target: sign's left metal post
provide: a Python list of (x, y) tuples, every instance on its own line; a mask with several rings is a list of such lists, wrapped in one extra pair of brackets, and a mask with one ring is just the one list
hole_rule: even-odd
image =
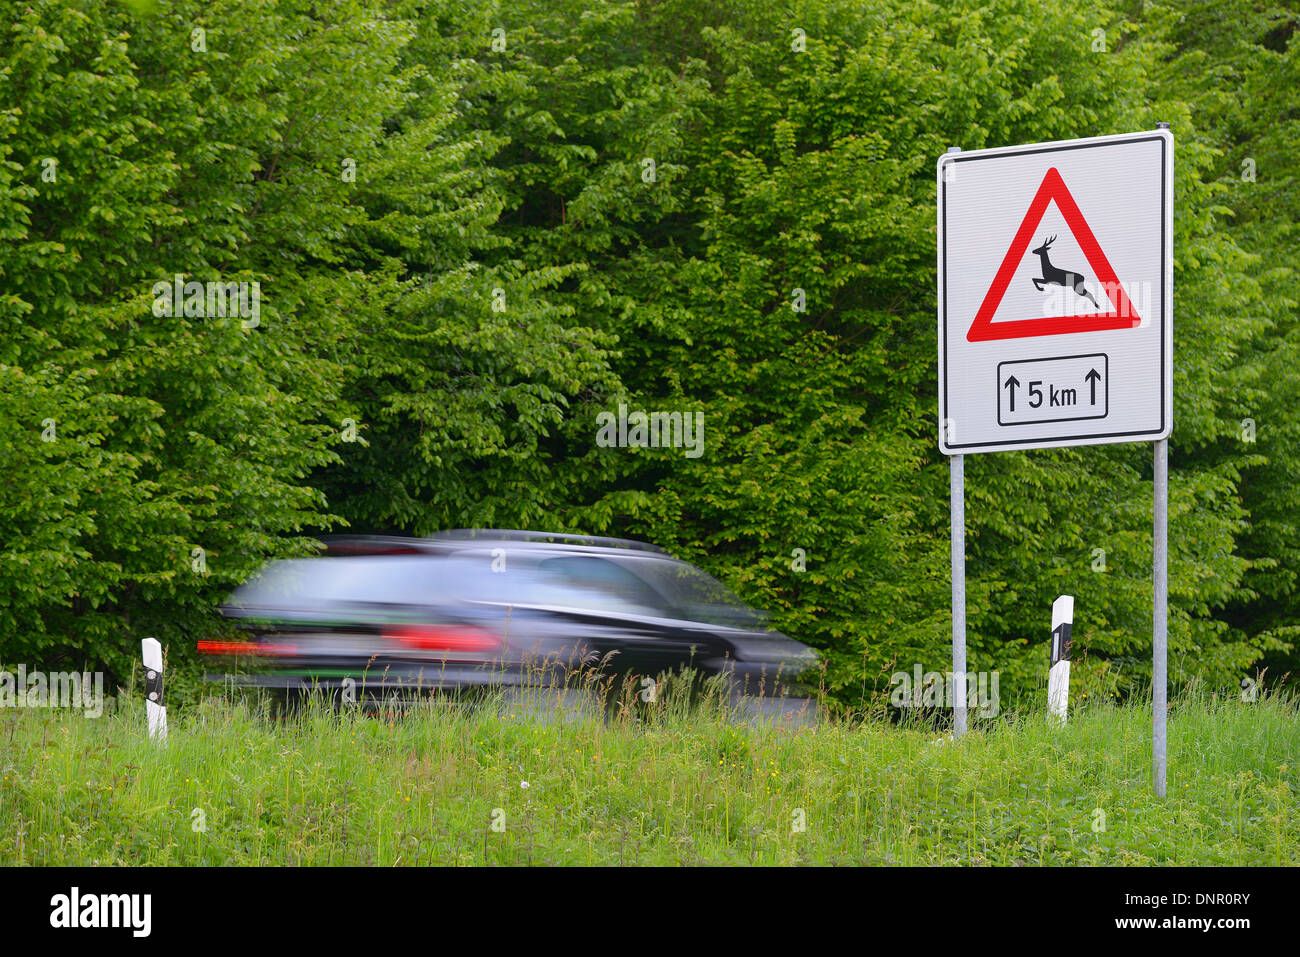
[[(954, 737), (961, 737), (967, 730), (966, 661), (964, 493), (964, 459), (961, 453), (950, 456), (951, 575), (952, 600), (952, 698), (954, 713)], [(952, 431), (952, 421), (941, 422), (941, 429)], [(960, 153), (961, 147), (949, 147), (948, 153)], [(945, 169), (945, 175), (950, 176), (954, 167), (950, 166)]]
[(965, 611), (964, 459), (963, 454), (954, 454), (950, 459), (951, 564), (952, 594), (952, 698), (954, 713), (954, 737), (965, 735), (967, 728), (967, 705)]

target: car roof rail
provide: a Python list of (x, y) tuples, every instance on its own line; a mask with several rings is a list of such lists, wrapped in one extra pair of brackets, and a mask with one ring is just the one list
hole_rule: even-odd
[(428, 538), (432, 540), (458, 541), (481, 539), (487, 541), (514, 541), (544, 543), (557, 543), (629, 549), (667, 555), (667, 551), (659, 546), (649, 543), (620, 538), (568, 533), (546, 532), (512, 529), (454, 529), (436, 533)]
[(316, 536), (326, 547), (326, 556), (364, 556), (426, 553), (431, 550), (429, 544), (423, 539), (383, 535), (345, 534)]

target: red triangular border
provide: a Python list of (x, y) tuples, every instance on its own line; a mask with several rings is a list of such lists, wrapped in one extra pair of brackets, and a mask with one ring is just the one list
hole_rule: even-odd
[[(1133, 328), (1140, 325), (1141, 320), (1117, 279), (1113, 269), (1056, 168), (1048, 169), (966, 336), (969, 342), (986, 341)], [(1026, 250), (1048, 206), (1054, 200), (1099, 281), (1105, 288), (1114, 308), (1110, 313), (1050, 317), (993, 323), (992, 319)]]

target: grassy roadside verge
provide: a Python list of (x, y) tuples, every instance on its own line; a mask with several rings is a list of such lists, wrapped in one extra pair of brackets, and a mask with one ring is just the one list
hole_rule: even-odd
[(140, 706), (92, 720), (64, 711), (0, 710), (0, 865), (649, 864), (1300, 864), (1300, 723), (1295, 702), (1265, 697), (1254, 703), (1190, 696), (1176, 703), (1170, 719), (1169, 797), (1159, 802), (1150, 791), (1150, 712), (1140, 707), (1090, 706), (1072, 715), (1068, 728), (1055, 731), (1041, 714), (1009, 716), (955, 744), (923, 728), (869, 722), (793, 730), (731, 725), (707, 713), (666, 712), (650, 721), (551, 720), (509, 709), (431, 709), (389, 720), (310, 709), (285, 721), (267, 721), (246, 704), (215, 698), (173, 718), (166, 748), (149, 743)]

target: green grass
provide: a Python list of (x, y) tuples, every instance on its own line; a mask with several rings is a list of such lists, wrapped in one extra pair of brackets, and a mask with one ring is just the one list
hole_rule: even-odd
[[(1101, 705), (1077, 710), (1064, 730), (1051, 728), (1042, 714), (1005, 715), (955, 743), (930, 730), (866, 720), (795, 730), (731, 725), (710, 710), (692, 711), (663, 700), (639, 720), (628, 711), (608, 723), (595, 716), (562, 722), (509, 708), (433, 709), (398, 717), (365, 717), (312, 708), (285, 720), (271, 720), (246, 703), (215, 698), (171, 717), (171, 736), (165, 748), (149, 742), (137, 701), (94, 721), (69, 712), (0, 710), (0, 864), (60, 865), (769, 864), (1300, 864), (1300, 810), (1297, 806), (1300, 729), (1295, 701), (1264, 697), (1253, 703), (1192, 694), (1179, 699), (1169, 716), (1169, 797), (1159, 801), (1151, 791), (1150, 709)], [(504, 813), (504, 831), (492, 830), (494, 808)]]

